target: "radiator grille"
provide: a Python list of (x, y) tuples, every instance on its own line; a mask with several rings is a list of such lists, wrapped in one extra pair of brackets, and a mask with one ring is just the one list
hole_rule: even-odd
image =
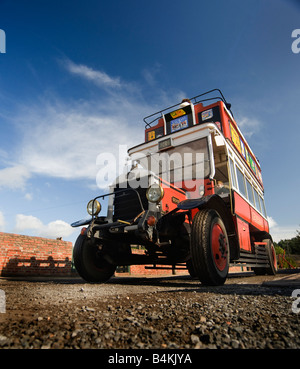
[[(146, 210), (148, 207), (148, 202), (146, 198), (146, 189), (140, 188), (134, 189), (136, 190), (130, 188), (124, 189), (115, 188), (114, 193), (115, 191), (114, 200), (114, 213), (113, 220), (116, 221), (118, 220), (131, 221), (143, 210)], [(140, 200), (138, 199), (140, 195)]]

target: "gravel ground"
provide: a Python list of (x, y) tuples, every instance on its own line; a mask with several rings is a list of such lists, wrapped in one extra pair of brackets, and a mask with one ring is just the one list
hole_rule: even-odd
[(300, 349), (300, 313), (293, 312), (292, 305), (295, 300), (291, 292), (300, 287), (289, 285), (279, 286), (266, 283), (276, 278), (269, 276), (248, 276), (243, 278), (229, 278), (223, 287), (204, 287), (199, 282), (185, 277), (159, 278), (114, 278), (108, 283), (102, 285), (86, 284), (82, 279), (42, 281), (21, 281), (0, 278), (0, 289), (5, 292), (6, 302), (6, 313), (0, 313), (0, 348), (39, 349), (65, 349), (69, 348), (86, 349), (90, 348), (113, 349), (201, 349), (205, 348), (218, 349)]

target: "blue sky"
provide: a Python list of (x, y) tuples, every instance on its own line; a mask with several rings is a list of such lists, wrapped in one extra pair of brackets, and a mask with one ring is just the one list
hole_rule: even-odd
[(133, 146), (143, 141), (143, 117), (181, 101), (182, 97), (190, 97), (214, 88), (220, 88), (231, 103), (233, 112), (252, 149), (260, 160), (265, 188), (265, 199), (274, 240), (295, 236), (296, 229), (300, 229), (299, 200), (300, 177), (299, 168), (299, 149), (300, 55), (292, 52), (292, 31), (300, 28), (300, 1), (290, 0), (231, 0), (223, 1), (177, 0), (143, 1), (133, 0), (95, 1), (38, 0), (20, 1), (0, 0), (0, 28), (6, 33), (6, 53), (0, 54), (0, 231), (48, 237), (61, 237), (74, 243), (79, 230), (68, 226), (74, 221), (86, 217), (86, 202), (105, 190), (97, 188), (96, 177), (99, 167), (96, 162), (97, 156), (105, 152), (117, 154), (119, 145)]

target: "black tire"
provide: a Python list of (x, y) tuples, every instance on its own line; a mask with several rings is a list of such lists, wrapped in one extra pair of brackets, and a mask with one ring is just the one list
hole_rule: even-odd
[(192, 278), (196, 278), (197, 276), (195, 272), (193, 264), (191, 259), (186, 262), (186, 266), (191, 277)]
[(269, 263), (269, 267), (261, 267), (253, 268), (254, 273), (257, 275), (276, 275), (278, 268), (276, 254), (275, 249), (273, 243), (270, 239), (263, 239), (265, 240), (261, 241), (266, 243), (266, 248), (268, 261)]
[(194, 272), (203, 285), (221, 285), (225, 283), (228, 274), (229, 266), (229, 244), (226, 229), (222, 220), (217, 212), (212, 209), (203, 209), (198, 212), (193, 219), (191, 233), (191, 254)]
[(80, 235), (77, 239), (74, 246), (73, 254), (74, 264), (76, 269), (78, 273), (85, 281), (93, 283), (102, 283), (107, 281), (114, 274), (116, 267), (106, 261), (96, 245), (92, 244), (92, 242), (84, 235)]

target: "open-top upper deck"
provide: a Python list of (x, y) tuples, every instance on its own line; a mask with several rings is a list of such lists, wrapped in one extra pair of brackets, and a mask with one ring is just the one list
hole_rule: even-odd
[(214, 123), (224, 137), (235, 149), (239, 156), (250, 169), (263, 188), (262, 178), (260, 164), (252, 151), (237, 124), (231, 111), (231, 104), (228, 103), (222, 93), (219, 89), (214, 89), (191, 98), (185, 99), (180, 103), (160, 111), (144, 118), (145, 126), (145, 142), (159, 139), (165, 136), (171, 135), (176, 132), (187, 129), (196, 125), (204, 125)]

